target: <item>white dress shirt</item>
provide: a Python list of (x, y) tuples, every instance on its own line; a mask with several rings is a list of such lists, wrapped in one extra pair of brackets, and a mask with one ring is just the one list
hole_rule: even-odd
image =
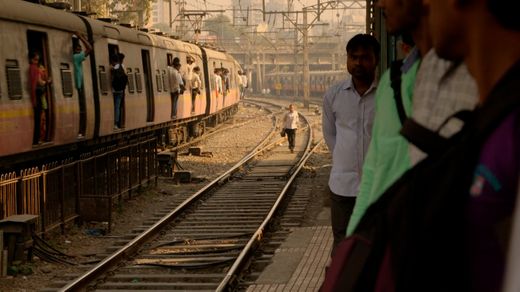
[(326, 143), (332, 155), (332, 167), (329, 179), (329, 186), (332, 192), (340, 196), (351, 197), (358, 195), (363, 163), (370, 141), (375, 109), (375, 104), (376, 80), (361, 97), (352, 84), (352, 77), (332, 86), (325, 94), (323, 104), (323, 135)]
[(289, 112), (285, 115), (284, 120), (284, 124), (283, 128), (286, 129), (297, 129), (298, 127), (298, 120), (299, 116), (298, 112), (294, 110), (293, 112)]

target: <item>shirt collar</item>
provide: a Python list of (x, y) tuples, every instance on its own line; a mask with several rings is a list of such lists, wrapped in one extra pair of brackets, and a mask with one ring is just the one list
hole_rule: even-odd
[(401, 72), (403, 73), (407, 73), (411, 68), (416, 61), (420, 59), (419, 51), (417, 47), (414, 47), (410, 53), (408, 55), (403, 61), (403, 64), (401, 68)]
[[(351, 76), (346, 80), (345, 85), (343, 88), (345, 90), (350, 90), (348, 89), (355, 90), (352, 77)], [(369, 94), (369, 93), (377, 88), (377, 83), (378, 85), (377, 79), (376, 81), (375, 77), (371, 85), (367, 91), (363, 94), (363, 96)]]

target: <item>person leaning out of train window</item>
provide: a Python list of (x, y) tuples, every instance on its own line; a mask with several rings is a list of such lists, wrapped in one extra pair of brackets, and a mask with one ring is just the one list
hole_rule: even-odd
[(193, 69), (193, 72), (191, 82), (191, 90), (192, 106), (191, 111), (195, 113), (195, 104), (196, 96), (201, 93), (201, 88), (202, 84), (200, 76), (200, 67), (196, 65)]
[(29, 75), (31, 94), (31, 100), (34, 110), (34, 129), (33, 143), (36, 144), (42, 143), (45, 139), (45, 110), (47, 109), (46, 90), (46, 86), (51, 83), (51, 78), (47, 76), (46, 70), (44, 66), (40, 64), (40, 55), (37, 51), (30, 54), (30, 60)]

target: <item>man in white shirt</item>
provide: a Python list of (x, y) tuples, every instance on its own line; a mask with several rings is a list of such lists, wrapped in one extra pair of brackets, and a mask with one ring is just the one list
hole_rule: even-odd
[(346, 48), (347, 54), (347, 68), (351, 77), (332, 86), (325, 94), (323, 104), (323, 136), (332, 155), (332, 167), (329, 180), (331, 207), (331, 220), (334, 239), (333, 250), (345, 236), (347, 225), (355, 203), (356, 197), (359, 191), (359, 186), (364, 158), (366, 154), (370, 140), (375, 108), (375, 102), (374, 98), (376, 90), (375, 70), (379, 60), (380, 45), (373, 36), (366, 34), (358, 34), (349, 41)]
[(241, 94), (241, 98), (242, 100), (245, 96), (245, 92), (248, 87), (248, 79), (245, 71), (242, 71), (240, 77), (242, 84), (243, 89), (242, 89)]
[(217, 110), (218, 108), (218, 102), (220, 97), (223, 93), (223, 89), (221, 73), (222, 72), (220, 68), (215, 68), (214, 71), (214, 82), (215, 82), (214, 86), (215, 86), (216, 104)]
[(295, 106), (291, 103), (288, 108), (289, 112), (284, 116), (283, 123), (284, 130), (287, 135), (288, 139), (289, 147), (290, 152), (293, 153), (294, 152), (296, 131), (298, 127), (298, 123), (299, 115), (297, 111), (295, 110)]
[(183, 80), (179, 70), (180, 70), (181, 66), (179, 58), (175, 57), (172, 62), (171, 66), (168, 66), (169, 74), (169, 79), (172, 106), (172, 110), (171, 117), (175, 118), (177, 114), (177, 103), (180, 93), (181, 95), (181, 90), (184, 86)]

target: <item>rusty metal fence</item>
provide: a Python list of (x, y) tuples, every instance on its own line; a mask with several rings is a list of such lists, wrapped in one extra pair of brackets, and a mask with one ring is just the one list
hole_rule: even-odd
[(108, 228), (110, 233), (112, 219), (111, 215), (115, 200), (120, 203), (126, 194), (129, 198), (135, 189), (151, 182), (157, 182), (156, 150), (156, 139), (152, 139), (117, 148), (113, 147), (100, 149), (96, 152), (82, 155), (78, 161), (69, 160), (47, 164), (40, 168), (23, 169), (18, 176), (15, 172), (0, 175), (0, 219), (19, 214), (30, 214), (39, 215), (37, 224), (38, 232), (44, 234), (57, 228), (64, 232), (65, 225), (70, 221), (75, 220), (108, 222)]

